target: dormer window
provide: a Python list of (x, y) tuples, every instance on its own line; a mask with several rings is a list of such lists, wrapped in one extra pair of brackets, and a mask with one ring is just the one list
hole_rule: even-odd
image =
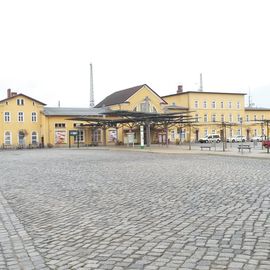
[(17, 99), (17, 105), (22, 106), (24, 105), (24, 99)]

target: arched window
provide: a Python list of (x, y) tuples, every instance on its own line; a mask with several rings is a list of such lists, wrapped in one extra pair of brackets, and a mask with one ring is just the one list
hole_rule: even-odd
[(11, 140), (11, 132), (10, 131), (6, 131), (4, 135), (4, 140), (6, 145), (10, 145), (12, 143)]
[(32, 144), (37, 144), (38, 143), (37, 136), (37, 132), (33, 131), (31, 137)]

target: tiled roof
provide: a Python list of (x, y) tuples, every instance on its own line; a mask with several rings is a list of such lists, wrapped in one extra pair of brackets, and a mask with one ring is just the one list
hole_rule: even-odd
[(125, 101), (133, 95), (145, 85), (140, 85), (134, 87), (122, 90), (115, 92), (108, 96), (95, 106), (95, 108), (99, 108), (103, 106), (107, 106), (124, 103)]
[(221, 94), (236, 95), (246, 95), (246, 93), (228, 92), (214, 92), (198, 91), (184, 91), (186, 92), (182, 92), (168, 95), (164, 96), (162, 96), (162, 98), (166, 98), (167, 97), (181, 95), (190, 93), (203, 94)]
[(158, 94), (147, 85), (146, 84), (142, 84), (144, 85), (141, 85), (126, 89), (115, 92), (108, 96), (95, 106), (95, 108), (99, 108), (105, 106), (109, 106), (123, 103), (125, 102), (133, 95), (144, 86), (146, 86), (156, 95), (162, 100), (164, 104), (167, 104), (167, 102), (161, 98)]
[(105, 110), (97, 108), (73, 108), (55, 107), (45, 107), (44, 110), (44, 114), (47, 116), (96, 116), (100, 115), (101, 112)]

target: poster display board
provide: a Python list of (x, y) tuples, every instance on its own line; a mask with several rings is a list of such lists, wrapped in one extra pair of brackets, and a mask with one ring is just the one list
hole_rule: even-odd
[(55, 144), (66, 144), (67, 142), (67, 131), (65, 130), (55, 130)]

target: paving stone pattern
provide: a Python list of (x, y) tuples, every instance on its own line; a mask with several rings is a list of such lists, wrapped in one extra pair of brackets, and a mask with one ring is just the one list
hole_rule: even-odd
[(0, 152), (0, 269), (112, 269), (116, 270), (127, 269), (171, 270), (176, 269), (196, 270), (221, 269), (265, 269), (270, 270), (270, 177), (268, 160), (192, 155), (178, 155), (102, 150), (49, 149), (45, 150), (29, 150)]

